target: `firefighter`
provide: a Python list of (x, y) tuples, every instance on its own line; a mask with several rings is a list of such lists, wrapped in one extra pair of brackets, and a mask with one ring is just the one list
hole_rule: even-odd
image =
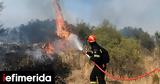
[[(94, 61), (97, 65), (101, 67), (101, 70), (102, 68), (105, 72), (107, 63), (109, 63), (109, 58), (108, 51), (103, 48), (97, 44), (96, 39), (97, 38), (93, 35), (90, 35), (88, 38), (88, 43), (90, 44), (91, 48), (91, 50), (86, 52), (88, 56), (89, 55), (90, 56), (90, 60)], [(90, 78), (90, 83), (93, 84), (106, 84), (105, 79), (105, 74), (99, 70), (95, 65), (91, 73)]]

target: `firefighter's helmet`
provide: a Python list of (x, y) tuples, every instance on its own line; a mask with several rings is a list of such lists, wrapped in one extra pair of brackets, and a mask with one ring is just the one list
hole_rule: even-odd
[(96, 42), (96, 36), (95, 35), (91, 35), (88, 37), (88, 41), (89, 43)]

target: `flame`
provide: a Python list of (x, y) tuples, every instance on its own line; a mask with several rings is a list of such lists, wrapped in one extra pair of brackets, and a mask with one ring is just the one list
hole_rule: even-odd
[(69, 37), (70, 33), (67, 29), (67, 28), (65, 24), (64, 18), (63, 18), (60, 6), (57, 1), (58, 0), (54, 0), (54, 4), (56, 16), (56, 25), (57, 31), (56, 32), (58, 36), (62, 39), (67, 39)]
[(54, 52), (54, 46), (50, 43), (52, 42), (49, 42), (45, 44), (41, 47), (43, 48), (45, 53), (49, 55), (53, 54)]
[[(56, 30), (57, 28), (56, 32), (57, 36), (61, 38), (63, 40), (67, 40), (70, 34), (70, 32), (68, 30), (66, 25), (65, 24), (64, 18), (63, 18), (60, 6), (58, 2), (56, 1), (58, 0), (53, 0), (54, 2), (55, 11), (56, 19)], [(53, 54), (54, 52), (54, 46), (49, 42), (45, 44), (44, 44), (43, 48), (47, 55), (48, 54)], [(63, 44), (59, 46), (63, 47), (65, 46), (65, 43), (64, 42)]]

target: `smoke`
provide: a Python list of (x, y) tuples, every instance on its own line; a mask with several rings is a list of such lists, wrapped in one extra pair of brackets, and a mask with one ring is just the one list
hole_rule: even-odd
[[(159, 7), (160, 1), (158, 0), (122, 0), (102, 0), (96, 1), (98, 0), (93, 0), (92, 9), (91, 15), (93, 23), (95, 23), (100, 24), (98, 23), (104, 20), (104, 19), (108, 19), (110, 21), (119, 28), (122, 28), (126, 26), (131, 26), (136, 27), (134, 26), (141, 27), (145, 30), (149, 31), (150, 33), (156, 30), (156, 27), (158, 31), (159, 29), (157, 28), (159, 28), (157, 24), (160, 22), (158, 21), (160, 18), (160, 17), (156, 17), (159, 16), (160, 10), (158, 9)], [(153, 27), (154, 29), (154, 30), (152, 29)]]
[(30, 15), (31, 13), (34, 18), (44, 19), (53, 18), (54, 13), (52, 3), (53, 3), (52, 0), (27, 0), (27, 6), (30, 11)]
[[(47, 31), (46, 26), (40, 25), (44, 22), (41, 23), (40, 21), (37, 21), (33, 24), (31, 24), (33, 22), (29, 22), (31, 23), (29, 24), (20, 26), (20, 29), (22, 30), (17, 31), (19, 30), (10, 31), (9, 35), (8, 33), (8, 37), (9, 41), (11, 38), (11, 43), (13, 39), (13, 41), (23, 42), (25, 42), (20, 40), (23, 39), (21, 40), (25, 39), (26, 41), (27, 36), (28, 34), (29, 38), (27, 39), (31, 38), (31, 40), (34, 40), (41, 39), (47, 35), (42, 32), (38, 31), (39, 30), (45, 30), (41, 28), (40, 28), (41, 26), (46, 29)], [(48, 17), (49, 16), (53, 17), (52, 9), (53, 10), (52, 4), (52, 0), (33, 0), (35, 1), (31, 0), (25, 0), (25, 2), (29, 5), (26, 5), (28, 9), (32, 9), (30, 13), (31, 14), (34, 16), (35, 14), (37, 18), (42, 16), (46, 17), (46, 16)], [(54, 39), (54, 42), (52, 39), (52, 41), (54, 45), (54, 49), (55, 47), (54, 53), (57, 54), (62, 51), (69, 48), (73, 48), (77, 50), (83, 50), (82, 45), (78, 38), (75, 34), (70, 34), (70, 37), (69, 35), (68, 40), (59, 39), (57, 40)], [(30, 49), (26, 51), (27, 54), (34, 57), (33, 58), (33, 59), (38, 60), (43, 60), (43, 53), (41, 48), (40, 47), (36, 48), (38, 47), (34, 48), (30, 50)], [(39, 41), (34, 41), (37, 43), (41, 41), (42, 40), (37, 40)], [(34, 35), (32, 35), (32, 32), (34, 32)], [(36, 37), (41, 37), (39, 38), (34, 38)], [(31, 43), (30, 40), (27, 40), (28, 41)], [(32, 11), (32, 10), (36, 10), (37, 11)], [(46, 23), (43, 24), (46, 25)], [(24, 32), (22, 31), (23, 29), (24, 31)], [(37, 25), (39, 26), (34, 26)], [(49, 24), (48, 22), (47, 26), (48, 24)], [(44, 40), (46, 40), (45, 38)], [(28, 25), (30, 26), (27, 26)], [(30, 29), (32, 30), (29, 30)]]
[(40, 48), (36, 48), (32, 50), (26, 50), (26, 54), (28, 54), (28, 55), (33, 57), (34, 60), (38, 60), (42, 61), (43, 60), (42, 55), (43, 57), (42, 50)]

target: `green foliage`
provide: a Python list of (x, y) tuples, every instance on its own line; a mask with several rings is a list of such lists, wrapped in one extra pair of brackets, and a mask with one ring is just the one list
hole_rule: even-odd
[(1, 37), (5, 35), (6, 35), (7, 31), (7, 29), (4, 29), (3, 25), (0, 25), (0, 33)]
[(23, 25), (23, 23), (19, 28), (18, 26), (19, 30), (19, 34), (20, 32), (19, 36), (21, 37), (19, 37), (22, 42), (34, 43), (47, 41), (50, 40), (54, 40), (56, 37), (56, 33), (54, 32), (55, 30), (55, 26), (54, 21), (48, 20), (40, 21), (42, 20), (35, 20), (28, 22), (28, 23), (27, 25)]
[(93, 31), (93, 34), (95, 34), (97, 38), (97, 42), (101, 45), (107, 48), (112, 48), (116, 46), (120, 43), (121, 39), (121, 36), (116, 30), (108, 21), (104, 21), (102, 25), (100, 25), (97, 29), (96, 27)]
[(133, 38), (137, 40), (138, 40), (142, 47), (142, 51), (144, 47), (144, 49), (149, 49), (147, 50), (151, 51), (155, 48), (154, 39), (146, 32), (145, 32), (140, 28), (126, 27), (120, 31), (123, 36), (129, 38)]
[(142, 33), (140, 41), (143, 48), (145, 48), (149, 50), (150, 51), (152, 51), (155, 47), (154, 41), (152, 37), (151, 39), (151, 37), (148, 33), (144, 32), (146, 33)]
[(155, 35), (156, 40), (156, 44), (160, 47), (160, 32), (156, 32)]
[(120, 31), (123, 36), (130, 38), (130, 37), (138, 40), (141, 38), (141, 34), (145, 32), (141, 29), (143, 28), (135, 28), (128, 26), (130, 27), (125, 27), (122, 29)]
[(143, 70), (143, 68), (141, 64), (142, 62), (140, 61), (142, 61), (140, 57), (140, 46), (137, 40), (128, 38), (123, 38), (120, 33), (116, 30), (116, 28), (111, 25), (108, 21), (104, 21), (101, 25), (93, 30), (93, 34), (95, 34), (97, 38), (97, 41), (100, 45), (108, 50), (110, 55), (111, 60), (109, 64), (109, 68), (110, 68), (115, 72), (113, 73), (117, 73), (121, 75), (124, 75), (128, 74), (133, 75), (140, 74)]
[(124, 39), (124, 37), (121, 41), (121, 43), (115, 47), (112, 48), (110, 52), (111, 59), (110, 68), (111, 66), (113, 70), (117, 72), (121, 75), (129, 74), (132, 75), (138, 74), (142, 72), (142, 68), (140, 62), (141, 64), (142, 59), (141, 61), (139, 50), (140, 52), (140, 47), (137, 42), (136, 40), (130, 39)]
[(91, 32), (90, 26), (87, 24), (83, 22), (79, 23), (78, 23), (75, 28), (75, 31), (77, 32), (75, 32), (79, 37), (81, 41), (82, 41), (84, 45), (88, 43), (87, 42), (86, 40), (89, 35)]

